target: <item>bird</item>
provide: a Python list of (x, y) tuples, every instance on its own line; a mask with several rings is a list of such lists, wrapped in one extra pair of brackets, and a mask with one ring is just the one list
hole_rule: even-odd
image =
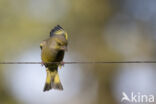
[[(43, 40), (40, 44), (41, 53), (41, 57), (42, 63), (46, 68), (47, 75), (46, 80), (43, 91), (46, 92), (44, 91), (49, 91), (51, 89), (63, 90), (63, 87), (60, 80), (58, 73), (58, 68), (64, 65), (63, 59), (64, 57), (65, 51), (67, 50), (68, 40), (68, 35), (66, 31), (59, 25), (55, 26), (50, 32), (50, 37), (45, 40)], [(51, 63), (52, 62), (54, 63)]]

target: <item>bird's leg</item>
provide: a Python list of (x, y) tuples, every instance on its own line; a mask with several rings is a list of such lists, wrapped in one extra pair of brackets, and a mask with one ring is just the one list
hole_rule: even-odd
[(46, 64), (42, 61), (41, 64), (43, 66)]
[(58, 64), (59, 68), (60, 70), (63, 65), (64, 67), (64, 62), (62, 61)]
[(61, 61), (60, 64), (62, 66), (64, 66), (65, 62), (64, 64), (64, 61)]

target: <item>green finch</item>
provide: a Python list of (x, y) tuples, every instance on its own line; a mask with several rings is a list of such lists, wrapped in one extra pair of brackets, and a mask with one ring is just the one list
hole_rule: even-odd
[[(47, 74), (46, 82), (44, 87), (43, 91), (47, 91), (51, 89), (54, 89), (63, 90), (63, 87), (60, 81), (58, 73), (58, 67), (63, 65), (63, 60), (65, 52), (67, 49), (67, 45), (68, 37), (67, 32), (65, 32), (63, 28), (60, 26), (58, 25), (56, 26), (52, 29), (50, 33), (50, 37), (42, 42), (41, 42), (40, 46), (41, 50), (41, 57), (43, 65), (45, 65)], [(49, 63), (51, 62), (53, 62), (55, 63)], [(56, 63), (54, 62), (58, 62), (59, 63)]]

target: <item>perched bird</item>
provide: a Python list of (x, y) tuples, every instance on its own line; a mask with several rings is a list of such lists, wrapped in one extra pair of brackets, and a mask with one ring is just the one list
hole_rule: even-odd
[[(63, 65), (63, 62), (64, 54), (67, 49), (68, 36), (67, 34), (61, 26), (58, 25), (56, 26), (52, 29), (50, 33), (50, 37), (42, 42), (40, 43), (41, 53), (41, 57), (43, 65), (45, 65), (47, 73), (47, 76), (45, 85), (43, 91), (47, 91), (53, 88), (54, 89), (63, 90), (63, 87), (60, 81), (58, 73), (58, 67)], [(60, 63), (55, 63), (49, 64), (47, 64), (51, 62), (58, 62)]]

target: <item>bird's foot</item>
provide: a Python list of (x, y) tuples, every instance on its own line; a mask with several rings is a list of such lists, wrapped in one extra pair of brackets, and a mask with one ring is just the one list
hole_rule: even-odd
[(62, 61), (60, 63), (61, 66), (64, 66), (65, 63)]
[(60, 70), (63, 65), (64, 67), (64, 62), (62, 60), (59, 64), (59, 68)]
[(42, 66), (46, 65), (45, 64), (42, 60), (41, 65)]

